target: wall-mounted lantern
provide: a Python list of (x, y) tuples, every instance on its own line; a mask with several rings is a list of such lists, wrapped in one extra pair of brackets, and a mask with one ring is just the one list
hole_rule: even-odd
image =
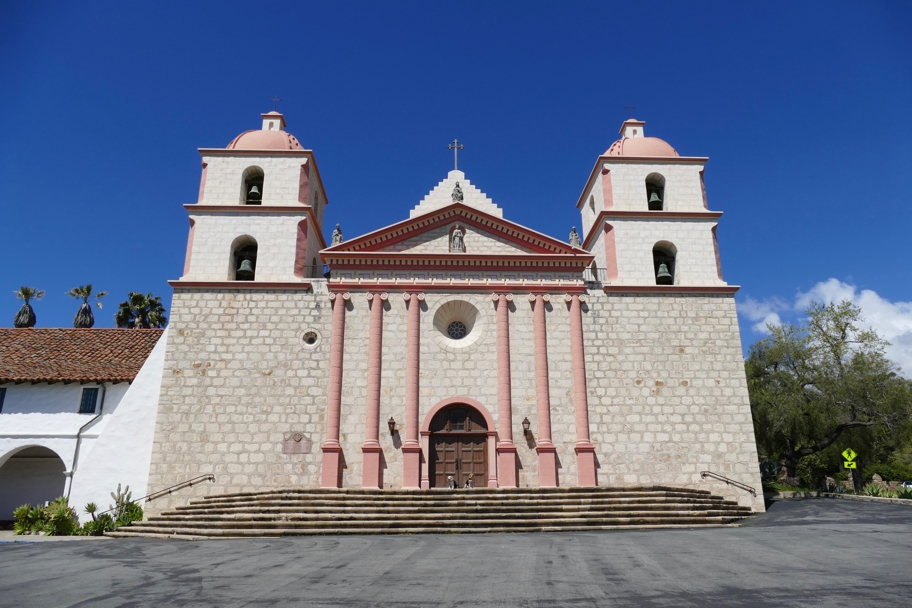
[(524, 435), (527, 436), (530, 434), (530, 430), (531, 424), (528, 418), (529, 417), (525, 417), (522, 422), (522, 426)]
[(395, 435), (396, 431), (396, 422), (392, 416), (391, 416), (388, 421), (388, 427), (391, 435)]

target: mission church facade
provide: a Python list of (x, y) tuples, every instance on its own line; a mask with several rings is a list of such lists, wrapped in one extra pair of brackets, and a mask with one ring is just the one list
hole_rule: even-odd
[(225, 148), (204, 148), (198, 202), (186, 205), (190, 227), (183, 277), (175, 281), (149, 472), (149, 493), (210, 472), (216, 481), (149, 504), (150, 514), (185, 502), (194, 495), (293, 487), (430, 489), (448, 486), (539, 487), (660, 485), (707, 489), (762, 511), (763, 499), (700, 476), (706, 469), (757, 488), (760, 481), (734, 298), (737, 288), (723, 281), (715, 232), (721, 213), (709, 210), (702, 174), (708, 158), (680, 156), (667, 142), (644, 135), (644, 122), (625, 120), (620, 139), (596, 160), (576, 204), (582, 219), (568, 242), (516, 224), (460, 171), (451, 171), (401, 222), (346, 240), (337, 225), (329, 244), (324, 239), (323, 215), (328, 200), (314, 154), (288, 133), (281, 113), (262, 114), (262, 128), (240, 134)]

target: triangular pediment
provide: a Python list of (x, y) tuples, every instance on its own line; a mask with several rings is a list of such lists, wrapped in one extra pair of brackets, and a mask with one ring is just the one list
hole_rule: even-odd
[[(322, 252), (327, 255), (376, 253), (424, 256), (450, 254), (471, 257), (541, 255), (587, 256), (589, 252), (574, 248), (559, 240), (502, 218), (471, 207), (464, 203), (452, 203), (446, 207), (414, 217), (329, 248)], [(452, 232), (458, 227), (463, 233), (464, 251), (452, 252)]]

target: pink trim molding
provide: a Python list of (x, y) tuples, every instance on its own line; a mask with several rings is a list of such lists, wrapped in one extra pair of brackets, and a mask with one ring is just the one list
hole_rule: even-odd
[(296, 277), (300, 278), (304, 278), (307, 272), (307, 250), (308, 228), (308, 220), (300, 220), (297, 226), (297, 231), (295, 255), (294, 268), (293, 272)]
[(383, 305), (388, 298), (387, 294), (375, 292), (367, 295), (370, 302), (370, 321), (368, 351), (367, 390), (367, 402), (365, 440), (362, 447), (363, 457), (363, 475), (362, 488), (383, 488), (382, 450), (379, 441), (379, 417), (381, 384)]
[(606, 222), (604, 225), (604, 240), (605, 264), (607, 280), (612, 281), (617, 280), (618, 275), (618, 271), (615, 234), (613, 226)]
[(726, 285), (728, 286), (693, 286), (671, 285), (607, 285), (603, 287), (603, 291), (607, 293), (655, 293), (678, 294), (720, 294), (731, 295), (737, 292), (741, 286)]
[(610, 210), (614, 208), (613, 197), (613, 189), (610, 169), (608, 169), (603, 167), (601, 173), (601, 182), (603, 194), (603, 210)]
[(497, 446), (497, 467), (499, 471), (499, 481), (501, 487), (519, 487), (517, 452), (516, 447), (513, 442), (512, 427), (512, 404), (509, 328), (509, 305), (513, 298), (512, 294), (492, 294), (492, 298), (496, 303), (497, 328), (498, 370), (498, 408), (500, 424), (500, 440)]
[(299, 182), (298, 202), (306, 205), (310, 205), (309, 198), (310, 193), (309, 189), (310, 173), (309, 164), (306, 162), (301, 165), (300, 171)]
[(190, 225), (187, 246), (185, 257), (185, 263), (182, 277), (185, 276), (190, 272), (192, 250), (195, 231), (195, 221), (191, 217), (189, 220)]
[(550, 299), (549, 294), (529, 294), (529, 299), (533, 304), (533, 316), (537, 409), (539, 436), (536, 448), (539, 458), (539, 487), (558, 487), (556, 447), (552, 443), (551, 426), (549, 382), (545, 305)]
[(202, 165), (202, 172), (199, 191), (198, 198), (198, 202), (201, 202), (204, 198), (205, 188), (207, 177), (207, 173), (208, 163), (203, 162)]
[(583, 487), (593, 487), (598, 485), (597, 480), (595, 449), (590, 440), (589, 423), (589, 413), (586, 380), (584, 341), (582, 322), (581, 302), (586, 300), (586, 296), (567, 294), (564, 299), (569, 303), (570, 311), (570, 333), (573, 374), (575, 415), (577, 438), (575, 449), (577, 455), (578, 475), (578, 486)]
[(425, 295), (421, 293), (405, 293), (404, 297), (407, 303), (406, 386), (406, 439), (401, 449), (403, 454), (403, 488), (419, 488), (421, 479), (421, 460), (422, 452), (419, 440), (419, 402), (420, 380), (420, 307)]
[(333, 309), (327, 413), (326, 424), (326, 438), (322, 447), (323, 455), (321, 481), (321, 488), (342, 488), (342, 449), (339, 441), (340, 435), (341, 400), (342, 391), (345, 314), (346, 302), (351, 299), (349, 294), (330, 294)]
[(312, 282), (277, 282), (255, 281), (193, 281), (171, 280), (167, 282), (172, 288), (179, 289), (226, 289), (249, 290), (308, 290), (312, 288)]
[(388, 279), (329, 279), (328, 288), (331, 292), (380, 289), (391, 291), (406, 291), (410, 290), (435, 291), (471, 290), (478, 292), (490, 292), (511, 291), (515, 293), (534, 293), (571, 292), (586, 293), (587, 289), (583, 281), (565, 281), (561, 280), (536, 283), (521, 281), (506, 281), (488, 282), (481, 280), (455, 280), (444, 279), (438, 280)]
[(244, 204), (222, 205), (183, 204), (183, 207), (190, 213), (198, 214), (201, 213), (241, 213), (264, 214), (282, 214), (297, 215), (306, 214), (313, 211), (309, 207), (297, 204), (291, 205), (242, 205)]
[(716, 225), (711, 228), (714, 250), (715, 258), (717, 270), (718, 278), (723, 281), (723, 276), (720, 256), (719, 249), (716, 232), (718, 226)]

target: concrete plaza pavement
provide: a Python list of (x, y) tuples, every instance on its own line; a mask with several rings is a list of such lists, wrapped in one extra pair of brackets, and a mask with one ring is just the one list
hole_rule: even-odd
[(767, 512), (739, 528), (532, 534), (307, 537), (245, 540), (182, 541), (128, 539), (93, 542), (0, 543), (0, 606), (231, 606), (622, 606), (829, 606), (912, 605), (912, 507), (817, 499), (775, 502)]

